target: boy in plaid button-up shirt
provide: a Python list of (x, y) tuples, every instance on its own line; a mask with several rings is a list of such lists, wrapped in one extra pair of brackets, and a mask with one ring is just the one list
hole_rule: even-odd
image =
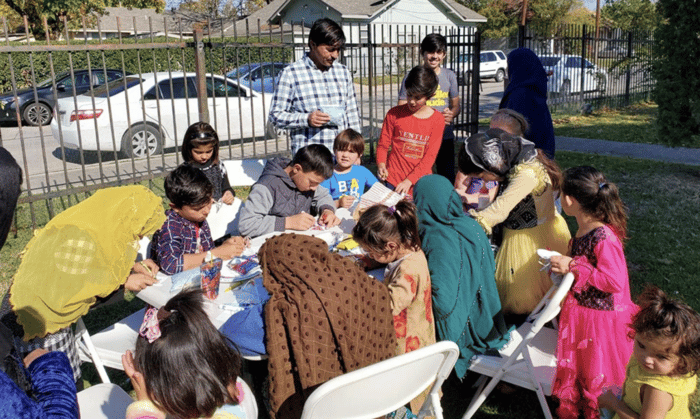
[(299, 149), (310, 144), (324, 144), (330, 151), (338, 133), (348, 128), (361, 132), (359, 113), (355, 95), (352, 77), (346, 67), (336, 61), (345, 41), (344, 33), (338, 23), (326, 18), (315, 21), (309, 33), (309, 53), (283, 70), (271, 104), (269, 118), (277, 128), (290, 129), (292, 154), (296, 154)]

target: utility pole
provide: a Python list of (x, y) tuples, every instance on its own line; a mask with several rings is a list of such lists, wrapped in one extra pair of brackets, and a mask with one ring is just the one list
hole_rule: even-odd
[(598, 59), (598, 51), (600, 32), (600, 0), (596, 0), (596, 8), (595, 25), (595, 29), (594, 54), (594, 59), (593, 61), (597, 63)]

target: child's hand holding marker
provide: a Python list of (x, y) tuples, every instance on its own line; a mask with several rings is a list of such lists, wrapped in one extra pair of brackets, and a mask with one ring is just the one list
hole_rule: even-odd
[(158, 266), (152, 259), (147, 259), (137, 263), (135, 263), (132, 268), (132, 272), (127, 279), (124, 285), (126, 289), (135, 292), (137, 292), (156, 282), (155, 276), (159, 270)]
[(144, 274), (154, 278), (159, 271), (159, 267), (153, 260), (149, 259), (145, 259), (134, 265), (133, 272)]
[(296, 230), (302, 231), (310, 229), (315, 223), (315, 218), (306, 212), (302, 211), (301, 213), (285, 218), (285, 229)]

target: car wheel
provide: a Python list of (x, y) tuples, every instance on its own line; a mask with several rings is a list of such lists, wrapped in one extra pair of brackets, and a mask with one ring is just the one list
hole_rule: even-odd
[(571, 83), (569, 80), (565, 80), (562, 84), (559, 94), (564, 97), (569, 97), (571, 94)]
[(505, 73), (503, 69), (499, 69), (496, 74), (494, 78), (496, 82), (503, 82), (503, 81), (505, 77)]
[(52, 111), (49, 106), (43, 103), (32, 103), (26, 106), (23, 112), (23, 117), (24, 121), (30, 125), (34, 126), (45, 125), (49, 124), (52, 118)]
[(122, 144), (121, 151), (124, 156), (128, 158), (141, 158), (161, 153), (162, 151), (162, 134), (155, 128), (146, 124), (139, 124), (126, 131), (122, 139)]

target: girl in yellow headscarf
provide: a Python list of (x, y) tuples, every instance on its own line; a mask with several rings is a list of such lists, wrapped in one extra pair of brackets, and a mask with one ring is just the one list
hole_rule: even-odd
[[(16, 338), (21, 353), (39, 347), (67, 352), (72, 363), (76, 380), (80, 377), (79, 364), (70, 326), (88, 311), (98, 297), (106, 297), (124, 285), (126, 289), (137, 291), (155, 282), (156, 264), (150, 260), (135, 264), (139, 238), (153, 233), (165, 221), (161, 199), (145, 187), (135, 185), (98, 190), (93, 196), (61, 213), (54, 218), (30, 240), (23, 252), (22, 261), (8, 293), (12, 311), (17, 315), (17, 323), (23, 327), (24, 342)], [(3, 304), (3, 313), (9, 308), (7, 295)]]

